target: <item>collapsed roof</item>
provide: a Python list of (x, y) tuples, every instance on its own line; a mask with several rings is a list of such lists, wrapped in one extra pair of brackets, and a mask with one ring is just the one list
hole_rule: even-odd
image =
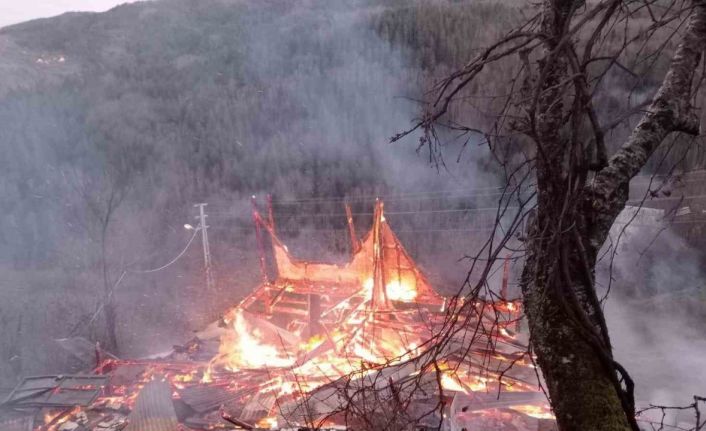
[[(342, 265), (303, 261), (293, 257), (277, 235), (271, 212), (266, 222), (256, 210), (254, 214), (262, 252), (261, 228), (270, 234), (276, 274), (271, 281), (265, 274), (265, 254), (261, 253), (263, 283), (227, 313), (219, 326), (214, 324), (185, 346), (179, 346), (167, 357), (142, 361), (105, 359), (94, 371), (101, 379), (99, 396), (91, 392), (65, 404), (46, 405), (43, 393), (30, 394), (24, 401), (44, 410), (43, 431), (127, 430), (132, 431), (176, 431), (180, 425), (186, 429), (270, 429), (315, 425), (321, 428), (345, 427), (356, 421), (353, 417), (368, 414), (383, 422), (372, 427), (383, 430), (392, 420), (399, 429), (401, 417), (409, 426), (457, 431), (464, 428), (533, 431), (552, 423), (549, 408), (536, 384), (535, 372), (516, 328), (520, 304), (506, 301), (491, 306), (480, 300), (468, 304), (462, 316), (468, 331), (454, 331), (440, 349), (430, 349), (430, 341), (448, 326), (447, 301), (436, 293), (387, 223), (382, 202), (377, 201), (371, 229), (359, 242), (348, 210), (353, 252), (348, 262)], [(14, 393), (21, 394), (26, 388), (21, 385)], [(20, 406), (13, 402), (5, 405), (13, 409)]]

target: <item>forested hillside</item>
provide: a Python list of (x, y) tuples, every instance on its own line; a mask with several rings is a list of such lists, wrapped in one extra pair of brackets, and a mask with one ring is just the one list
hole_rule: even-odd
[[(466, 21), (454, 17), (453, 11), (434, 7), (434, 17), (423, 21), (410, 6), (385, 8), (356, 4), (336, 11), (324, 3), (299, 8), (286, 4), (174, 0), (121, 6), (103, 14), (69, 14), (3, 29), (1, 36), (7, 51), (21, 58), (5, 67), (18, 69), (2, 82), (0, 106), (0, 141), (4, 149), (3, 166), (13, 180), (2, 188), (3, 206), (10, 209), (3, 233), (3, 254), (17, 265), (52, 265), (60, 258), (67, 207), (82, 206), (80, 193), (75, 202), (53, 202), (51, 197), (61, 195), (58, 188), (76, 188), (76, 183), (100, 184), (108, 195), (111, 188), (127, 191), (124, 204), (158, 211), (180, 209), (187, 204), (216, 195), (236, 196), (265, 190), (277, 196), (344, 195), (360, 190), (411, 189), (435, 189), (445, 183), (411, 147), (385, 146), (387, 138), (410, 122), (418, 107), (408, 99), (420, 99), (432, 65), (456, 65), (477, 35), (484, 16), (503, 7), (449, 5), (449, 9), (476, 9), (484, 13)], [(422, 176), (401, 175), (411, 169), (424, 172)], [(446, 38), (446, 30), (459, 33), (457, 38)]]
[[(453, 155), (442, 170), (430, 163), (423, 147), (417, 154), (415, 136), (404, 143), (388, 144), (390, 136), (410, 125), (434, 80), (467, 61), (477, 50), (511, 27), (521, 12), (514, 2), (449, 1), (448, 2), (159, 0), (119, 6), (105, 13), (71, 13), (0, 29), (0, 168), (9, 181), (0, 182), (0, 271), (4, 299), (0, 305), (0, 383), (15, 376), (58, 367), (61, 363), (46, 353), (51, 339), (77, 335), (100, 341), (104, 335), (97, 318), (105, 285), (114, 285), (126, 268), (158, 267), (181, 250), (191, 234), (183, 230), (183, 223), (194, 223), (192, 203), (209, 201), (220, 288), (233, 301), (258, 279), (248, 205), (250, 195), (271, 193), (276, 200), (325, 196), (349, 197), (497, 186), (487, 150), (473, 139), (462, 152), (463, 141), (451, 143), (447, 154)], [(142, 353), (166, 346), (214, 316), (218, 310), (204, 308), (213, 299), (202, 295), (201, 258), (196, 247), (178, 266), (158, 275), (125, 280), (117, 294), (121, 351)], [(491, 121), (494, 99), (515, 71), (510, 63), (502, 76), (487, 76), (483, 86), (471, 90), (485, 96), (458, 107), (453, 114), (477, 122)], [(610, 119), (628, 97), (643, 98), (655, 87), (649, 72), (639, 82), (623, 75), (606, 80), (603, 119)], [(145, 341), (142, 326), (161, 322), (164, 337), (157, 344)], [(429, 239), (425, 248), (448, 252), (457, 260), (466, 251), (450, 250), (447, 242), (436, 244)], [(290, 209), (309, 213), (343, 210), (321, 205)], [(665, 67), (659, 55), (653, 65), (632, 65), (655, 74)], [(326, 228), (322, 220), (299, 218), (299, 224)], [(127, 306), (138, 310), (130, 320), (119, 318)], [(698, 153), (685, 161), (691, 167), (701, 165)], [(233, 216), (227, 223), (218, 214)]]
[[(212, 238), (220, 284), (234, 300), (257, 280), (248, 204), (250, 194), (272, 193), (276, 200), (317, 196), (355, 196), (493, 185), (492, 175), (478, 174), (475, 164), (485, 156), (475, 151), (440, 174), (413, 145), (388, 145), (388, 138), (411, 123), (435, 65), (455, 66), (472, 38), (480, 33), (481, 15), (469, 22), (454, 20), (448, 30), (438, 25), (459, 10), (485, 9), (512, 16), (512, 7), (452, 3), (434, 8), (433, 20), (426, 22), (412, 3), (364, 2), (333, 6), (328, 2), (310, 2), (302, 6), (283, 1), (266, 2), (168, 0), (121, 5), (105, 13), (71, 13), (0, 29), (2, 81), (0, 85), (0, 164), (7, 180), (0, 185), (0, 253), (3, 275), (3, 350), (4, 377), (52, 367), (46, 351), (53, 338), (78, 335), (94, 339), (104, 338), (99, 310), (106, 286), (114, 284), (125, 268), (157, 267), (180, 250), (190, 235), (180, 226), (192, 220), (194, 202), (211, 202), (210, 210), (231, 215), (230, 221), (211, 214)], [(122, 348), (130, 353), (142, 323), (167, 322), (172, 335), (194, 328), (215, 315), (192, 298), (202, 285), (198, 249), (194, 247), (176, 266), (154, 276), (129, 277), (119, 286), (118, 307), (138, 308), (131, 322), (118, 318)], [(339, 211), (343, 208), (319, 207), (289, 209), (303, 213)], [(321, 226), (322, 219), (300, 218), (297, 224)], [(459, 33), (453, 41), (445, 39), (446, 30)], [(172, 341), (163, 336), (163, 347)]]

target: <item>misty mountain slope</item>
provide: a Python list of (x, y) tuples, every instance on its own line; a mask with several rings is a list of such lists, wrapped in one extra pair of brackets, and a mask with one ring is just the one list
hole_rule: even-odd
[[(101, 341), (101, 319), (88, 323), (100, 305), (103, 288), (101, 261), (101, 222), (110, 203), (118, 202), (106, 232), (108, 272), (111, 283), (127, 268), (158, 268), (180, 252), (192, 234), (181, 226), (194, 222), (192, 203), (208, 201), (210, 233), (219, 291), (219, 306), (234, 303), (260, 281), (248, 198), (253, 194), (272, 193), (276, 200), (322, 196), (359, 196), (423, 190), (469, 189), (496, 185), (485, 148), (472, 140), (460, 163), (454, 162), (458, 147), (446, 147), (450, 172), (438, 172), (429, 164), (426, 152), (415, 153), (416, 136), (401, 144), (388, 145), (387, 138), (409, 125), (420, 109), (416, 102), (433, 83), (511, 27), (520, 12), (515, 1), (413, 1), (359, 0), (346, 2), (265, 0), (160, 0), (119, 6), (105, 13), (72, 13), (0, 29), (0, 207), (0, 382), (0, 386), (12, 386), (17, 376), (67, 370), (52, 340), (74, 334)], [(203, 257), (197, 239), (181, 260), (166, 270), (151, 275), (126, 277), (116, 294), (120, 344), (127, 357), (155, 352), (187, 338), (221, 311), (209, 309), (202, 278)], [(427, 217), (390, 217), (391, 223), (417, 261), (445, 276), (451, 286), (469, 265), (459, 257), (474, 254), (474, 241), (485, 241), (486, 235), (444, 231), (450, 215), (442, 213)], [(327, 258), (326, 252), (348, 250), (347, 232), (333, 235), (330, 230), (346, 226), (343, 218), (316, 218), (313, 213), (342, 213), (340, 202), (281, 206), (277, 221), (295, 227), (295, 232), (281, 232), (291, 248)], [(619, 111), (633, 83), (622, 76), (611, 76), (599, 113), (608, 120)], [(498, 95), (513, 71), (512, 64), (486, 73), (470, 91), (485, 95)], [(452, 113), (473, 123), (487, 121), (476, 106), (462, 105)], [(659, 63), (639, 87), (640, 95), (648, 94), (663, 65)], [(487, 97), (478, 106), (492, 113), (494, 103)], [(608, 137), (619, 143), (627, 128)], [(468, 200), (453, 203), (462, 209)], [(364, 217), (355, 217), (367, 229)]]
[[(0, 37), (23, 56), (22, 64), (3, 59), (5, 69), (12, 65), (0, 105), (0, 145), (6, 150), (1, 165), (12, 181), (3, 187), (0, 200), (18, 212), (9, 214), (16, 228), (2, 233), (5, 243), (44, 243), (35, 247), (52, 255), (53, 244), (46, 244), (56, 233), (39, 234), (41, 228), (27, 213), (54, 214), (58, 220), (66, 215), (66, 207), (35, 196), (64, 195), (73, 189), (66, 172), (88, 181), (108, 182), (141, 191), (127, 200), (137, 207), (178, 208), (213, 195), (267, 191), (280, 196), (342, 195), (359, 190), (421, 188), (457, 187), (473, 176), (471, 162), (454, 166), (456, 177), (441, 176), (414, 152), (414, 145), (385, 145), (387, 138), (408, 125), (419, 109), (409, 98), (418, 98), (429, 75), (415, 49), (403, 49), (393, 28), (423, 28), (418, 16), (404, 12), (394, 15), (395, 6), (380, 7), (386, 2), (356, 2), (347, 6), (332, 6), (327, 2), (312, 2), (305, 7), (282, 2), (241, 2), (166, 0), (119, 6), (105, 13), (73, 13), (3, 28)], [(447, 13), (454, 14), (461, 8), (489, 8), (481, 3), (477, 6), (450, 4)], [(449, 31), (437, 26), (424, 30), (423, 35)], [(405, 11), (416, 8), (404, 2), (400, 8)], [(387, 32), (393, 44), (378, 35)], [(436, 46), (444, 39), (443, 35), (434, 37)], [(444, 9), (439, 6), (435, 16), (442, 16)]]
[(68, 65), (64, 66), (62, 63), (64, 59), (60, 56), (42, 56), (33, 51), (19, 46), (13, 38), (6, 35), (0, 35), (0, 74), (4, 77), (0, 83), (0, 96), (4, 96), (12, 91), (35, 90), (40, 83), (59, 83), (68, 76), (77, 74), (77, 68)]
[[(321, 1), (297, 5), (283, 1), (164, 0), (119, 6), (105, 13), (73, 13), (0, 29), (0, 69), (5, 73), (0, 84), (0, 207), (0, 270), (2, 274), (0, 314), (10, 322), (26, 314), (22, 337), (10, 336), (19, 328), (0, 328), (0, 351), (18, 351), (23, 364), (0, 362), (0, 379), (61, 367), (51, 352), (52, 338), (76, 334), (100, 340), (101, 322), (86, 325), (100, 303), (103, 286), (101, 263), (102, 223), (110, 206), (112, 212), (105, 236), (108, 277), (114, 282), (126, 266), (141, 268), (158, 267), (179, 252), (187, 239), (182, 225), (193, 220), (192, 203), (207, 200), (213, 228), (212, 245), (220, 281), (234, 301), (257, 281), (255, 248), (247, 200), (252, 193), (272, 192), (276, 198), (349, 195), (484, 186), (493, 183), (468, 159), (449, 167), (455, 172), (439, 174), (415, 148), (414, 141), (395, 146), (387, 144), (387, 138), (408, 125), (419, 109), (414, 102), (431, 79), (414, 47), (396, 39), (390, 43), (379, 25), (413, 34), (424, 24), (405, 12), (397, 19), (391, 11), (418, 7), (410, 2), (357, 1), (342, 5)], [(175, 342), (203, 323), (204, 306), (198, 249), (193, 247), (179, 264), (152, 277), (127, 277), (116, 296), (120, 310), (131, 309), (129, 318), (119, 319), (119, 337), (125, 351), (136, 354)], [(440, 239), (424, 239), (424, 248), (438, 262), (432, 247), (449, 254), (448, 262), (456, 262), (461, 253)], [(329, 228), (327, 220), (304, 218), (297, 224)], [(298, 209), (307, 213), (343, 211), (339, 206)], [(479, 5), (448, 3), (449, 13)], [(152, 327), (160, 339), (146, 339), (143, 328)], [(38, 315), (52, 330), (43, 332)], [(219, 211), (236, 220), (217, 219)], [(304, 233), (301, 243), (314, 241)]]

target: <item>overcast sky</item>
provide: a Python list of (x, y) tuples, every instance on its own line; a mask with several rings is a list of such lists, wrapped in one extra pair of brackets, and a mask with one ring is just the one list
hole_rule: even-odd
[(136, 0), (0, 0), (0, 27), (25, 21), (37, 18), (49, 17), (61, 14), (70, 11), (104, 11), (109, 9), (116, 5), (131, 2)]

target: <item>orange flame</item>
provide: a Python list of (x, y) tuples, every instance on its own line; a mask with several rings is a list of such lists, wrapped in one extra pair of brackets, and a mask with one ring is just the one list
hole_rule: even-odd
[(292, 366), (295, 362), (294, 358), (282, 353), (276, 345), (269, 344), (263, 341), (261, 332), (256, 328), (249, 330), (248, 326), (240, 310), (236, 310), (233, 314), (233, 318), (232, 322), (234, 333), (225, 336), (220, 346), (220, 357), (225, 359), (228, 367), (232, 370), (252, 368), (281, 367), (287, 367)]

